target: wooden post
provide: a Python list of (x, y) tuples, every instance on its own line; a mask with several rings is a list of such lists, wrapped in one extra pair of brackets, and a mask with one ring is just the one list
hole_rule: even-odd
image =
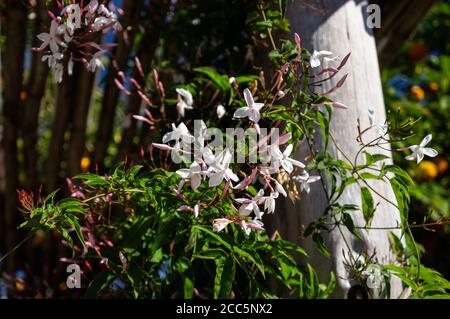
[[(348, 109), (334, 109), (331, 130), (340, 150), (330, 141), (328, 151), (336, 158), (345, 160), (343, 153), (353, 160), (361, 145), (356, 141), (358, 118), (362, 127), (369, 127), (368, 108), (375, 110), (375, 116), (378, 122), (384, 122), (386, 118), (375, 42), (372, 30), (366, 26), (366, 1), (322, 0), (314, 2), (314, 8), (304, 5), (304, 1), (297, 0), (289, 2), (288, 15), (293, 31), (300, 35), (303, 46), (310, 50), (330, 50), (342, 58), (351, 50), (351, 57), (341, 74), (349, 73), (346, 83), (336, 92), (331, 95), (331, 99), (348, 105)], [(331, 270), (336, 274), (338, 284), (334, 297), (341, 298), (349, 297), (351, 288), (358, 284), (350, 278), (344, 264), (346, 256), (350, 250), (355, 254), (365, 251), (370, 255), (375, 252), (379, 263), (394, 263), (387, 230), (378, 230), (362, 231), (363, 241), (359, 240), (348, 232), (344, 226), (340, 230), (336, 228), (324, 239), (331, 254), (330, 258), (322, 257), (310, 239), (301, 240), (301, 245), (307, 249), (309, 256), (306, 261), (314, 266), (323, 280), (327, 280)], [(288, 198), (283, 202), (279, 222), (282, 231), (291, 241), (299, 241), (302, 231), (302, 227), (317, 219), (325, 211), (326, 199), (321, 183), (314, 183), (309, 194), (301, 193), (302, 198), (293, 205)], [(399, 213), (394, 207), (373, 193), (375, 203), (380, 202), (371, 227), (390, 227), (399, 225)], [(345, 191), (339, 202), (343, 203), (361, 205), (359, 186), (354, 185)], [(395, 203), (395, 198), (389, 186), (384, 183), (370, 183), (378, 192)], [(402, 289), (400, 280), (392, 279), (391, 297), (398, 297)], [(364, 226), (365, 222), (361, 212), (356, 212), (351, 214), (356, 226)], [(306, 146), (302, 144), (296, 158), (303, 160), (309, 153)], [(339, 78), (317, 89), (323, 93), (334, 86)], [(315, 138), (315, 149), (321, 148), (322, 142), (319, 133)], [(377, 133), (373, 130), (366, 138), (366, 142)], [(391, 156), (391, 152), (386, 150), (385, 155)]]

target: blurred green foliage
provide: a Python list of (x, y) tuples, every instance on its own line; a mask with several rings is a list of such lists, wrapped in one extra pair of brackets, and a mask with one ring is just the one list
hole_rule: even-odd
[[(448, 134), (450, 130), (450, 99), (449, 95), (450, 79), (450, 45), (447, 38), (450, 33), (450, 3), (441, 1), (434, 6), (420, 24), (414, 36), (406, 42), (399, 57), (388, 67), (382, 70), (382, 77), (389, 122), (397, 120), (403, 121), (409, 118), (421, 118), (413, 129), (415, 135), (398, 144), (400, 148), (415, 144), (419, 144), (423, 137), (429, 134), (434, 135), (430, 145), (440, 153), (436, 158), (427, 158), (418, 165), (414, 162), (405, 160), (406, 152), (394, 152), (394, 159), (397, 164), (408, 171), (416, 183), (410, 190), (411, 198), (410, 218), (411, 222), (421, 223), (427, 220), (441, 220), (450, 217), (450, 172), (449, 168), (450, 156), (450, 140)], [(416, 231), (417, 239), (425, 247), (424, 262), (436, 268), (447, 276), (450, 276), (450, 258), (447, 252), (450, 248), (450, 228), (446, 226), (433, 227), (434, 233), (422, 229)]]

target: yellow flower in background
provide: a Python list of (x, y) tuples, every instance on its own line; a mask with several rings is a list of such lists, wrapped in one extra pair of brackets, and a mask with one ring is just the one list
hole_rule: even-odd
[(24, 291), (26, 287), (25, 288), (25, 283), (23, 279), (17, 278), (15, 280), (15, 289), (20, 292)]
[(411, 92), (417, 99), (422, 100), (425, 98), (425, 93), (423, 89), (419, 86), (417, 85), (413, 85), (410, 90)]
[(82, 157), (80, 165), (82, 170), (83, 171), (87, 171), (89, 169), (90, 165), (90, 158), (86, 156)]
[(430, 82), (429, 84), (429, 88), (434, 91), (437, 91), (439, 88), (439, 84), (435, 82)]
[(426, 176), (431, 179), (435, 178), (438, 174), (438, 168), (436, 164), (434, 162), (425, 160), (419, 163), (419, 167), (422, 172), (425, 173)]

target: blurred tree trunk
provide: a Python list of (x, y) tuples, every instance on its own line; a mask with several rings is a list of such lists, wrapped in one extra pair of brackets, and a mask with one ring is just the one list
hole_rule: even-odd
[[(300, 35), (303, 46), (310, 50), (329, 50), (342, 57), (351, 51), (352, 55), (343, 71), (349, 75), (345, 85), (332, 95), (332, 99), (349, 105), (347, 110), (334, 109), (331, 131), (339, 146), (340, 150), (330, 141), (328, 151), (336, 158), (345, 160), (342, 151), (353, 160), (360, 147), (356, 140), (357, 132), (357, 120), (359, 119), (362, 127), (368, 127), (368, 107), (374, 108), (377, 122), (384, 122), (386, 118), (375, 41), (371, 29), (366, 27), (366, 1), (325, 0), (317, 1), (314, 5), (317, 11), (303, 5), (303, 1), (297, 0), (289, 3), (288, 15), (293, 31)], [(374, 230), (362, 232), (364, 241), (360, 241), (350, 234), (345, 227), (339, 227), (331, 231), (325, 240), (332, 257), (327, 258), (320, 254), (309, 238), (301, 241), (301, 245), (307, 249), (309, 256), (306, 261), (316, 269), (322, 280), (327, 280), (331, 270), (336, 274), (338, 284), (334, 297), (342, 298), (349, 297), (358, 287), (345, 268), (344, 263), (349, 251), (357, 255), (364, 251), (370, 255), (375, 252), (377, 260), (383, 264), (395, 261), (391, 250), (387, 230)], [(327, 199), (320, 182), (312, 185), (310, 194), (301, 193), (302, 198), (293, 205), (289, 199), (285, 200), (279, 210), (279, 227), (288, 239), (298, 242), (301, 235), (301, 229), (322, 215), (327, 203)], [(372, 227), (384, 227), (397, 226), (400, 219), (398, 211), (384, 200), (373, 194), (375, 203), (380, 202), (372, 223)], [(347, 188), (340, 200), (341, 203), (360, 205), (360, 189), (356, 186)], [(395, 202), (395, 198), (389, 186), (384, 183), (372, 183), (373, 187), (382, 195)], [(401, 283), (397, 280), (392, 280), (391, 297), (398, 297), (401, 291)], [(356, 226), (364, 226), (365, 222), (361, 212), (351, 213)], [(302, 143), (297, 158), (303, 161), (309, 154), (306, 145)], [(321, 149), (323, 143), (319, 132), (314, 138), (314, 149)], [(336, 84), (337, 79), (320, 87), (317, 91), (324, 92)], [(391, 152), (386, 150), (385, 155), (391, 156)]]
[(126, 0), (123, 7), (125, 14), (122, 18), (122, 25), (126, 31), (126, 39), (124, 33), (120, 33), (116, 38), (117, 46), (112, 54), (113, 58), (109, 67), (108, 74), (105, 81), (105, 87), (99, 124), (96, 136), (95, 151), (93, 158), (92, 165), (94, 167), (98, 165), (102, 166), (112, 134), (113, 127), (116, 109), (120, 92), (114, 81), (117, 72), (126, 70), (128, 59), (137, 29), (141, 11), (144, 5), (144, 0)]
[[(148, 8), (148, 20), (146, 23), (144, 33), (138, 51), (137, 56), (141, 63), (144, 74), (150, 72), (155, 51), (158, 45), (161, 31), (164, 25), (170, 2), (169, 0), (152, 0)], [(122, 158), (131, 151), (133, 144), (133, 138), (136, 134), (136, 121), (133, 120), (132, 115), (139, 113), (140, 108), (142, 101), (138, 94), (132, 94), (129, 98), (128, 106), (126, 112), (126, 118), (125, 122), (127, 125), (123, 127), (122, 137), (119, 149), (119, 157)], [(131, 76), (136, 79), (141, 86), (145, 86), (145, 83), (138, 74), (136, 67)]]
[[(39, 113), (42, 100), (45, 94), (46, 82), (49, 71), (47, 64), (41, 61), (42, 53), (37, 52), (33, 52), (32, 62), (29, 76), (27, 84), (27, 99), (24, 112), (24, 124), (23, 129), (24, 147), (23, 151), (24, 157), (24, 165), (26, 178), (25, 183), (25, 188), (35, 191), (39, 182), (39, 177), (37, 164), (38, 154), (37, 150)], [(38, 33), (46, 32), (50, 23), (50, 17), (44, 0), (37, 1), (36, 16), (34, 23), (33, 47), (38, 47), (41, 42), (37, 37)]]
[(398, 54), (404, 43), (415, 29), (420, 21), (436, 1), (434, 0), (398, 0), (394, 1), (384, 0), (372, 0), (371, 3), (380, 5), (381, 9), (382, 24), (380, 29), (375, 29), (375, 35), (377, 46), (378, 58), (382, 67), (388, 66)]
[[(26, 32), (27, 10), (26, 1), (11, 0), (6, 1), (6, 9), (4, 33), (6, 37), (5, 49), (3, 59), (3, 78), (4, 82), (3, 89), (3, 143), (6, 187), (5, 196), (5, 205), (2, 215), (4, 226), (6, 230), (4, 239), (7, 249), (12, 249), (15, 244), (16, 231), (16, 221), (18, 217), (18, 212), (17, 208), (18, 204), (16, 190), (18, 186), (18, 177), (17, 144), (19, 117), (23, 76), (24, 58)], [(6, 259), (6, 271), (12, 271), (14, 266), (14, 257)]]
[(55, 108), (54, 118), (52, 128), (52, 134), (49, 147), (47, 161), (46, 183), (48, 192), (55, 191), (58, 187), (59, 183), (61, 163), (63, 159), (63, 154), (66, 132), (69, 125), (69, 121), (72, 110), (76, 109), (76, 96), (75, 85), (76, 75), (68, 76), (67, 72), (64, 72), (63, 80), (61, 84), (57, 84)]
[(77, 63), (74, 72), (76, 89), (75, 106), (71, 122), (72, 122), (69, 147), (67, 162), (67, 168), (66, 175), (71, 177), (79, 173), (81, 160), (85, 150), (86, 133), (87, 125), (87, 119), (91, 102), (91, 98), (96, 75), (96, 72), (90, 72), (85, 69), (84, 65)]

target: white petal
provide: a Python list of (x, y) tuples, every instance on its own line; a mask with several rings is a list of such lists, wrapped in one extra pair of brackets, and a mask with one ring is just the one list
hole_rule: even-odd
[(326, 50), (323, 50), (319, 51), (314, 51), (315, 56), (317, 56), (319, 58), (328, 56), (332, 56), (334, 54), (331, 52)]
[(286, 197), (287, 195), (287, 194), (283, 187), (278, 181), (274, 181), (275, 183), (275, 187), (278, 193), (279, 193)]
[(281, 161), (282, 168), (283, 167), (286, 171), (286, 172), (290, 174), (293, 170), (293, 166), (291, 162), (288, 160), (285, 160)]
[(253, 107), (254, 102), (253, 97), (250, 90), (247, 88), (243, 91), (244, 98), (248, 107)]
[(283, 152), (283, 154), (286, 158), (287, 157), (291, 154), (293, 149), (293, 145), (291, 144), (289, 144)]
[(218, 105), (216, 110), (218, 118), (220, 119), (225, 115), (226, 111), (223, 105)]
[(197, 218), (199, 214), (199, 209), (200, 211), (199, 205), (195, 205), (194, 208), (194, 217)]
[(315, 68), (319, 66), (320, 66), (320, 60), (316, 57), (314, 56), (315, 55), (311, 56), (310, 60), (310, 64), (311, 68)]
[[(38, 39), (44, 42), (48, 42), (48, 41), (50, 37), (50, 35), (49, 34), (44, 32), (45, 33), (41, 33), (37, 35)], [(48, 44), (49, 43), (45, 44), (48, 45)]]
[(424, 147), (432, 140), (432, 134), (428, 134), (428, 135), (424, 137), (424, 138), (420, 144), (419, 146), (423, 148)]
[(258, 111), (254, 109), (252, 110), (250, 110), (249, 119), (255, 123), (258, 123), (260, 119), (260, 115), (259, 111)]
[(264, 106), (264, 104), (262, 103), (254, 103), (253, 108), (254, 109), (258, 111), (262, 109)]
[(294, 165), (301, 168), (305, 168), (305, 165), (299, 161), (295, 160), (291, 158), (288, 158), (287, 160)]
[(205, 147), (202, 154), (203, 158), (206, 163), (206, 164), (210, 165), (214, 163), (216, 159), (210, 148), (206, 147)]
[(214, 220), (213, 221), (213, 231), (215, 232), (219, 232), (225, 228), (230, 222), (228, 219), (224, 218), (219, 218)]
[(261, 219), (263, 215), (263, 212), (262, 214), (258, 206), (259, 205), (254, 204), (253, 206), (253, 210), (255, 214), (255, 216), (257, 219)]
[(248, 117), (249, 115), (249, 107), (243, 107), (239, 109), (234, 112), (233, 117), (237, 118), (241, 118)]
[(201, 176), (198, 174), (196, 174), (191, 177), (191, 188), (194, 190), (198, 188), (200, 186), (201, 182)]
[(242, 217), (246, 217), (250, 215), (250, 214), (253, 210), (253, 205), (252, 203), (248, 203), (248, 204), (241, 205), (239, 209), (239, 215)]
[(233, 199), (240, 204), (252, 202), (247, 198), (235, 198), (237, 199)]
[(176, 173), (183, 178), (189, 178), (190, 172), (190, 170), (188, 169), (178, 169)]
[(313, 183), (321, 179), (321, 177), (319, 176), (310, 176), (308, 179), (308, 183)]
[(417, 157), (416, 153), (414, 153), (405, 157), (406, 160), (415, 160)]
[(223, 172), (219, 172), (211, 175), (209, 181), (209, 187), (214, 187), (220, 185), (223, 180)]
[(163, 143), (167, 143), (168, 141), (172, 140), (172, 132), (169, 132), (167, 133), (163, 136), (162, 141)]
[(422, 150), (420, 149), (419, 149), (416, 154), (417, 154), (417, 163), (419, 163), (423, 160), (424, 156), (424, 154)]
[(238, 182), (239, 180), (239, 179), (235, 173), (234, 175), (234, 172), (230, 169), (228, 168), (226, 171), (226, 173), (227, 177), (233, 181)]
[(310, 185), (308, 184), (303, 184), (303, 187), (307, 194), (308, 193), (309, 195), (310, 191)]
[(434, 157), (438, 155), (438, 153), (435, 149), (431, 148), (423, 148), (422, 150), (424, 154), (430, 157)]

